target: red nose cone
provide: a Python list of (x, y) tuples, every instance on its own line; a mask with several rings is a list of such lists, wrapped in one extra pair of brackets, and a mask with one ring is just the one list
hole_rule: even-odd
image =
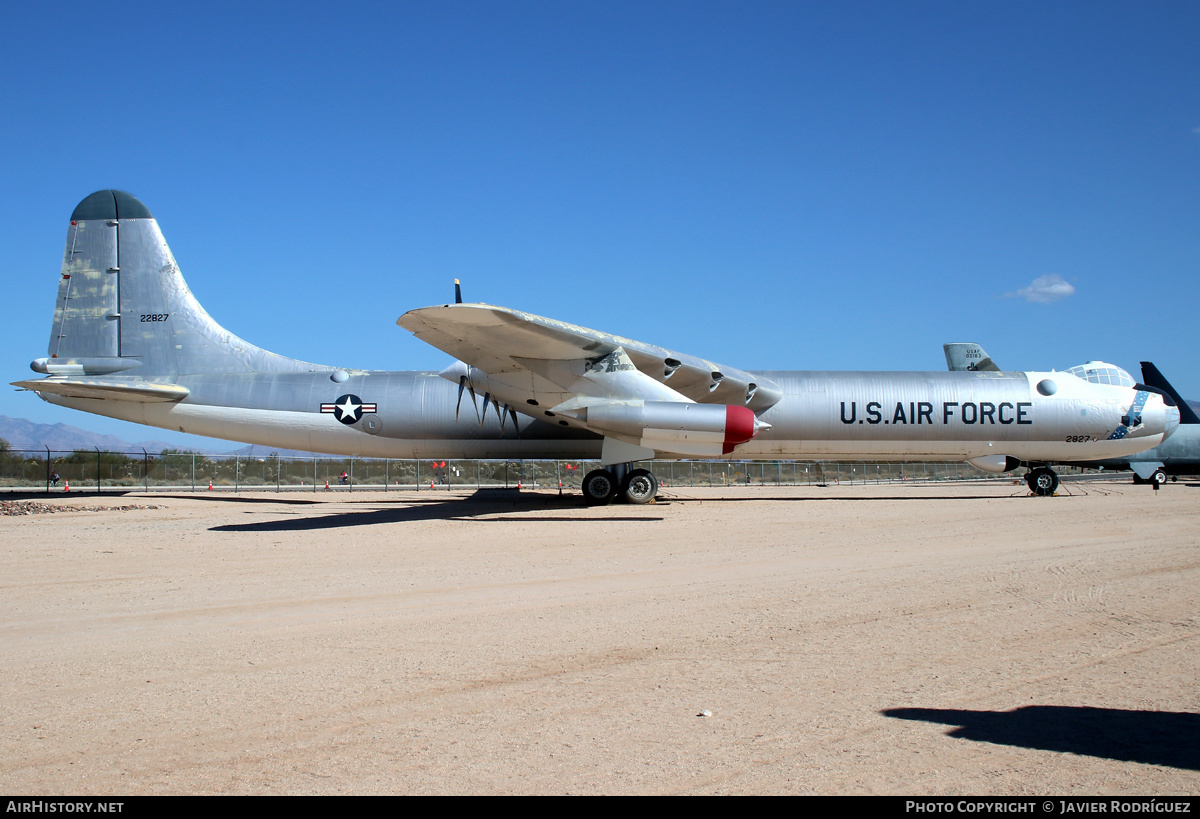
[(756, 434), (754, 413), (746, 407), (726, 405), (726, 421), (723, 454), (731, 453), (735, 447), (750, 440)]

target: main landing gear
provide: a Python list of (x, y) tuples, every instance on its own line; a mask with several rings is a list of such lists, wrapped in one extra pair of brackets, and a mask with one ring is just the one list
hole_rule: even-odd
[(589, 472), (583, 480), (582, 487), (585, 500), (589, 505), (602, 505), (610, 503), (616, 498), (629, 503), (644, 504), (653, 500), (657, 493), (658, 483), (653, 473), (645, 469), (633, 469), (631, 464), (616, 464)]
[(1031, 492), (1039, 496), (1053, 496), (1059, 485), (1059, 478), (1055, 471), (1045, 465), (1031, 469), (1026, 475), (1025, 480)]

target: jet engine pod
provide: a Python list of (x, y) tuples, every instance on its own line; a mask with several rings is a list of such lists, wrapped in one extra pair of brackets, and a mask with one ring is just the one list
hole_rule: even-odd
[(1020, 460), (1011, 456), (999, 455), (989, 455), (970, 459), (967, 462), (980, 469), (989, 472), (998, 474), (1011, 471), (1017, 468), (1020, 464)]
[(770, 425), (760, 421), (749, 408), (733, 405), (719, 405), (661, 401), (634, 401), (605, 403), (588, 406), (585, 424), (592, 430), (664, 452), (701, 456), (726, 455)]

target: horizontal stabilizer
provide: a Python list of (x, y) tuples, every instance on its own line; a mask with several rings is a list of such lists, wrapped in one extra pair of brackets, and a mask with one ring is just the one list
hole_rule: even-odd
[(118, 383), (96, 379), (67, 379), (52, 377), (47, 379), (12, 382), (14, 386), (42, 393), (46, 393), (71, 398), (78, 398), (150, 403), (176, 402), (188, 397), (189, 389), (175, 384), (162, 384), (146, 382), (128, 382)]

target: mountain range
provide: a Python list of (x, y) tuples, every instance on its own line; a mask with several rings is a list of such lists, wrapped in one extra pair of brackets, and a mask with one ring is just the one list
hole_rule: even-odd
[[(78, 449), (125, 452), (140, 452), (144, 449), (147, 453), (156, 454), (166, 449), (179, 450), (179, 445), (153, 440), (140, 441), (131, 443), (113, 435), (96, 433), (62, 423), (44, 424), (25, 419), (0, 416), (0, 439), (7, 441), (12, 450), (27, 450), (69, 452)], [(208, 450), (203, 454), (240, 455), (251, 457), (263, 457), (277, 453), (281, 456), (308, 456), (313, 453), (293, 450), (271, 449), (261, 446), (250, 445), (228, 450)]]

